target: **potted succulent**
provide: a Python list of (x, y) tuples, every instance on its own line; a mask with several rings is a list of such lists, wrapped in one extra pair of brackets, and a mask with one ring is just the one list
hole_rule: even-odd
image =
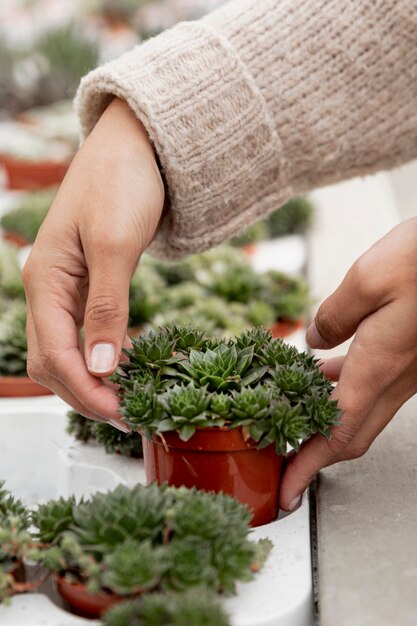
[(227, 493), (246, 505), (253, 515), (252, 525), (269, 523), (277, 516), (280, 473), (288, 445), (297, 450), (300, 443), (316, 433), (331, 437), (331, 427), (338, 423), (340, 412), (335, 401), (330, 399), (331, 384), (323, 375), (312, 357), (272, 337), (270, 332), (260, 328), (246, 331), (234, 339), (212, 339), (198, 328), (173, 326), (169, 328), (161, 328), (134, 340), (132, 349), (125, 351), (129, 361), (122, 363), (112, 379), (120, 385), (121, 414), (131, 430), (142, 432), (147, 481)]
[(20, 247), (30, 244), (34, 242), (40, 227), (47, 213), (55, 195), (55, 191), (44, 191), (29, 193), (16, 208), (5, 214), (0, 219), (0, 224), (4, 231), (4, 238), (8, 241)]
[(142, 443), (141, 436), (137, 433), (125, 433), (120, 431), (107, 423), (95, 422), (86, 418), (75, 411), (71, 410), (67, 414), (68, 419), (67, 432), (75, 437), (76, 440), (84, 443), (95, 442), (103, 447), (108, 454), (119, 454), (126, 457), (135, 458), (142, 458)]
[(287, 337), (303, 326), (305, 317), (310, 303), (309, 290), (308, 285), (305, 279), (301, 277), (293, 277), (278, 271), (272, 270), (262, 275), (260, 279), (263, 285), (263, 299), (273, 308), (275, 321), (271, 328), (273, 336), (279, 338), (283, 338)]
[(3, 304), (3, 310), (0, 314), (0, 397), (15, 397), (47, 395), (53, 393), (27, 376), (26, 367), (27, 353), (26, 320), (27, 311), (25, 301), (15, 300)]
[(305, 197), (294, 197), (281, 207), (269, 215), (267, 222), (268, 238), (273, 239), (294, 234), (304, 234), (310, 227), (312, 223), (314, 214), (314, 207), (311, 201)]
[(134, 336), (138, 334), (142, 331), (143, 326), (151, 321), (161, 307), (161, 300), (163, 296), (166, 285), (165, 281), (159, 274), (152, 262), (144, 259), (139, 268), (134, 274), (131, 281), (129, 292), (129, 311), (128, 332), (129, 336)]
[(23, 560), (31, 545), (32, 540), (28, 531), (30, 524), (30, 512), (19, 499), (14, 497), (4, 486), (5, 482), (0, 480), (0, 602), (7, 601), (9, 597), (16, 593), (32, 590), (34, 586), (29, 583), (25, 583), (25, 570)]
[[(74, 498), (54, 500), (39, 506), (32, 514), (34, 538), (38, 543), (38, 548), (31, 551), (30, 557), (43, 565), (48, 571), (53, 572), (58, 591), (74, 612), (90, 617), (98, 617), (123, 600), (143, 597), (144, 602), (154, 602), (144, 599), (146, 595), (154, 595), (158, 604), (161, 593), (170, 603), (174, 595), (204, 587), (208, 592), (231, 594), (235, 592), (235, 583), (239, 580), (250, 580), (262, 566), (271, 548), (271, 543), (266, 540), (255, 542), (249, 540), (249, 513), (242, 505), (227, 496), (175, 488), (138, 485), (132, 488), (120, 485), (111, 492), (94, 494), (89, 500), (76, 503)], [(143, 604), (132, 606), (129, 611), (142, 611)], [(154, 624), (166, 624), (161, 618)]]

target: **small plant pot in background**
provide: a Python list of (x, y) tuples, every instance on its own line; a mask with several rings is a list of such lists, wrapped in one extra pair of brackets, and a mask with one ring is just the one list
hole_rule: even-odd
[(14, 231), (3, 230), (3, 239), (8, 242), (14, 245), (18, 248), (23, 248), (27, 246), (30, 242), (24, 237), (18, 233), (12, 232)]
[(0, 397), (32, 397), (37, 396), (52, 395), (53, 392), (28, 377), (9, 376), (0, 377)]
[(95, 594), (88, 591), (86, 585), (81, 583), (68, 581), (63, 575), (58, 574), (54, 576), (57, 590), (62, 599), (68, 604), (73, 613), (83, 617), (92, 618), (99, 618), (114, 605), (120, 603), (124, 598), (112, 593), (101, 591)]
[(187, 442), (182, 441), (175, 432), (163, 433), (164, 441), (156, 435), (150, 441), (143, 436), (143, 449), (147, 484), (154, 482), (160, 484), (167, 483), (172, 486), (194, 487), (206, 491), (222, 492), (231, 496), (247, 506), (253, 514), (251, 526), (259, 526), (273, 521), (278, 516), (278, 498), (283, 456), (277, 455), (273, 445), (263, 449), (257, 449), (257, 443), (250, 439), (245, 439), (241, 428), (231, 429), (215, 427), (211, 428), (199, 428)]
[(0, 164), (5, 168), (7, 177), (7, 187), (12, 190), (30, 190), (47, 188), (60, 183), (64, 177), (70, 164), (66, 161), (33, 161), (14, 158), (4, 155), (0, 156)]
[(280, 320), (275, 323), (271, 328), (272, 338), (284, 338), (289, 336), (301, 329), (304, 325), (304, 320), (289, 321), (291, 320)]

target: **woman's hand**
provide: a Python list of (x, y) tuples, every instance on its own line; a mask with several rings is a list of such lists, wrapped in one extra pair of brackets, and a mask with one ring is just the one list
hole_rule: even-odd
[(417, 217), (399, 225), (377, 243), (354, 264), (339, 287), (321, 306), (307, 333), (307, 341), (313, 349), (330, 349), (356, 334), (346, 356), (325, 361), (322, 366), (323, 372), (338, 383), (333, 394), (343, 410), (342, 424), (334, 429), (331, 441), (317, 435), (304, 444), (300, 452), (289, 460), (283, 479), (280, 498), (281, 507), (291, 511), (296, 505), (300, 495), (320, 469), (337, 462), (357, 458), (365, 454), (374, 440), (390, 421), (404, 402), (417, 392)]
[[(161, 217), (164, 203), (164, 188), (152, 147), (145, 130), (125, 102), (115, 98), (106, 110), (74, 159), (35, 242), (23, 273), (28, 305), (28, 372), (31, 378), (45, 385), (83, 414), (94, 419), (109, 420), (122, 429), (127, 428), (119, 422), (118, 401), (115, 394), (101, 379), (111, 374), (116, 368), (126, 336), (129, 286), (131, 278), (141, 254), (151, 242)], [(84, 347), (80, 342), (80, 329), (84, 326)]]

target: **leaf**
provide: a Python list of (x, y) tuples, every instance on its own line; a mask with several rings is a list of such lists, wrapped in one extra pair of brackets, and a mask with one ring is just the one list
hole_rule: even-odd
[(186, 425), (182, 426), (179, 432), (179, 436), (182, 441), (187, 441), (194, 435), (196, 431), (196, 427), (190, 424), (184, 424)]
[(248, 386), (260, 380), (269, 370), (269, 366), (258, 366), (251, 369), (241, 380), (241, 386)]

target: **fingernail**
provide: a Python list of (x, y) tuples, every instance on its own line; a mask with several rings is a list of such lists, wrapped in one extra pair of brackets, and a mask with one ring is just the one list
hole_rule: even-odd
[(125, 424), (119, 421), (115, 420), (110, 420), (110, 424), (117, 429), (127, 434), (131, 432), (129, 427)]
[(88, 366), (90, 371), (97, 374), (102, 374), (113, 370), (115, 366), (116, 354), (114, 345), (109, 343), (99, 343), (94, 346), (91, 353)]
[(292, 500), (289, 504), (289, 511), (293, 511), (296, 508), (300, 501), (301, 497), (302, 496), (298, 496)]
[(309, 327), (306, 334), (306, 338), (308, 345), (312, 348), (320, 348), (325, 346), (325, 342), (319, 333), (316, 326), (314, 321)]

